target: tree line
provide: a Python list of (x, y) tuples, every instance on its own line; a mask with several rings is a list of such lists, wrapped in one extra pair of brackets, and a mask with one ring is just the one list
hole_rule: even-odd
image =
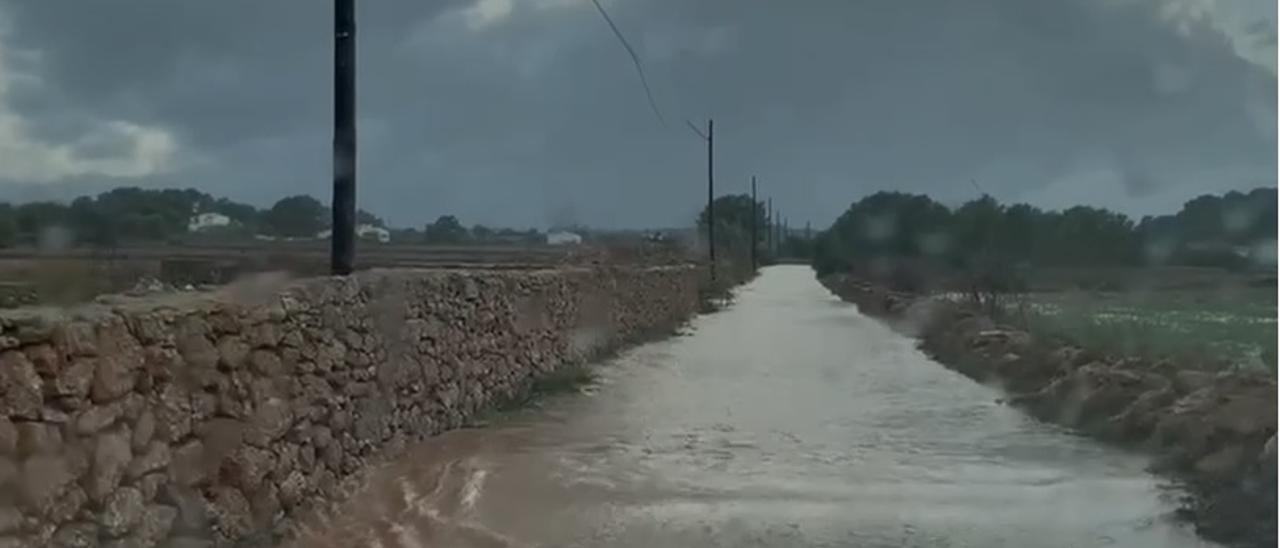
[(1025, 266), (1048, 266), (1052, 267), (1166, 265), (1209, 266), (1237, 269), (1266, 266), (1274, 269), (1277, 222), (1276, 188), (1259, 188), (1246, 193), (1232, 191), (1222, 195), (1204, 195), (1189, 201), (1175, 214), (1144, 217), (1137, 221), (1105, 208), (1078, 206), (1059, 211), (1042, 209), (1026, 204), (1005, 205), (986, 195), (951, 209), (925, 195), (894, 192), (878, 192), (853, 203), (837, 220), (814, 240), (813, 263), (820, 273), (843, 271), (875, 265), (914, 263), (968, 270), (995, 270)]
[[(298, 195), (285, 197), (264, 209), (190, 189), (149, 189), (123, 186), (94, 196), (82, 196), (69, 202), (39, 201), (20, 204), (0, 203), (0, 248), (56, 246), (113, 246), (131, 243), (182, 243), (194, 239), (224, 241), (248, 240), (256, 237), (309, 239), (318, 237), (330, 226), (331, 212), (327, 206), (312, 196)], [(387, 229), (396, 243), (531, 243), (542, 239), (538, 231), (491, 228), (479, 225), (466, 229), (454, 216), (445, 215), (419, 229), (391, 229), (380, 217), (364, 210), (357, 210), (357, 224)], [(202, 228), (197, 235), (189, 231), (191, 221), (198, 215), (208, 213), (225, 216), (228, 223)]]

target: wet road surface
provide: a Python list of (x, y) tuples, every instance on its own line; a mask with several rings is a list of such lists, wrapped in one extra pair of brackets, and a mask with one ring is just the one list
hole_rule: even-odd
[(1091, 546), (1155, 547), (1208, 546), (1171, 519), (1170, 495), (1144, 469), (1144, 459), (1103, 447), (996, 403), (1000, 394), (931, 362), (904, 338), (830, 295), (804, 266), (767, 268), (756, 281), (741, 289), (732, 308), (695, 319), (682, 336), (638, 347), (599, 367), (600, 380), (583, 394), (557, 397), (486, 428), (450, 432), (411, 449), (406, 457), (376, 473), (369, 489), (353, 498), (336, 520), (318, 525), (299, 540), (305, 546), (574, 546), (675, 547), (804, 546), (1070, 547)]

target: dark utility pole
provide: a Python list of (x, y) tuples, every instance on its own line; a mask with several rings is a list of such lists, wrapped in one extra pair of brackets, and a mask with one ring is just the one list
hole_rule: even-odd
[(766, 227), (767, 235), (766, 244), (766, 248), (771, 255), (773, 252), (774, 236), (773, 232), (774, 214), (772, 203), (772, 198), (768, 198), (767, 206)]
[(752, 175), (751, 182), (751, 197), (752, 201), (751, 220), (751, 246), (750, 255), (752, 268), (753, 272), (758, 270), (758, 248), (759, 244), (758, 235), (758, 219), (759, 215), (757, 197), (757, 184), (756, 177)]
[(692, 131), (707, 143), (707, 199), (706, 216), (710, 264), (710, 274), (712, 281), (716, 279), (715, 241), (714, 234), (715, 219), (714, 214), (714, 165), (713, 161), (714, 139), (714, 127), (712, 119), (708, 119), (706, 134), (690, 121), (686, 120), (686, 124)]
[(710, 274), (713, 282), (716, 278), (716, 255), (714, 203), (714, 169), (713, 154), (714, 132), (713, 119), (708, 119), (707, 132), (707, 164), (708, 172), (707, 195), (708, 229), (710, 264)]
[(348, 275), (354, 270), (356, 199), (356, 127), (355, 116), (356, 100), (355, 77), (356, 70), (355, 43), (355, 0), (334, 0), (335, 11), (334, 90), (333, 177), (331, 248), (331, 273), (335, 275)]

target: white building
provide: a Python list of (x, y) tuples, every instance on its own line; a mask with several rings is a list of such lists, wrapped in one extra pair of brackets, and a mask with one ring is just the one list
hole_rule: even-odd
[(546, 233), (546, 242), (551, 245), (577, 245), (582, 243), (582, 237), (575, 233), (564, 231), (555, 231)]
[(381, 243), (389, 243), (391, 238), (389, 229), (367, 224), (357, 225), (356, 232), (358, 237), (363, 238), (372, 238)]
[(211, 212), (196, 214), (189, 219), (188, 228), (188, 232), (197, 232), (211, 228), (218, 227), (225, 227), (230, 225), (232, 221), (228, 216), (222, 214)]
[[(391, 239), (390, 230), (370, 224), (361, 224), (356, 227), (356, 234), (358, 238), (370, 238), (382, 243), (389, 243)], [(330, 239), (332, 232), (330, 229), (326, 229), (317, 234), (317, 239)]]

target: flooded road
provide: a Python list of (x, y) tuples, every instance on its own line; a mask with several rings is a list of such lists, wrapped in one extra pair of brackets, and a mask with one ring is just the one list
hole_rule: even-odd
[(516, 413), (487, 428), (452, 432), (411, 449), (406, 457), (375, 474), (371, 489), (355, 497), (340, 516), (299, 539), (306, 546), (506, 546), (737, 547), (741, 546), (1142, 547), (1208, 546), (1170, 520), (1171, 506), (1140, 458), (1108, 449), (995, 403), (1000, 394), (931, 362), (904, 338), (830, 295), (804, 266), (767, 268), (755, 282), (741, 289), (732, 308), (695, 319), (682, 336), (638, 347), (599, 367), (600, 380), (583, 395), (556, 397), (537, 408)]

